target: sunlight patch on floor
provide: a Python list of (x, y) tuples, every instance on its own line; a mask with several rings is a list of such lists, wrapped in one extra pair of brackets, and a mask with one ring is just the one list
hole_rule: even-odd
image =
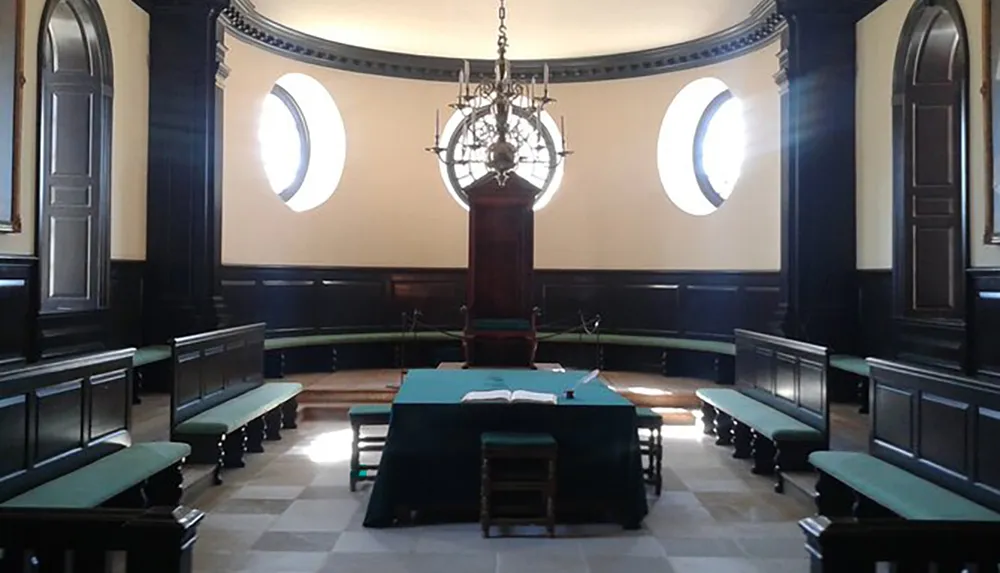
[(638, 386), (634, 386), (623, 389), (627, 392), (640, 395), (653, 396), (658, 396), (673, 395), (673, 392), (661, 389)]
[(353, 434), (351, 428), (323, 433), (316, 437), (303, 448), (303, 453), (313, 462), (319, 464), (331, 464), (349, 460), (351, 456)]

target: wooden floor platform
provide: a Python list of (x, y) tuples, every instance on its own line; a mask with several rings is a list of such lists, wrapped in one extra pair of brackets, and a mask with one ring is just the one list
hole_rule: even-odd
[[(397, 369), (345, 371), (332, 373), (296, 375), (292, 377), (306, 387), (299, 397), (300, 413), (303, 419), (319, 419), (342, 418), (344, 410), (352, 404), (369, 403), (391, 403), (405, 373)], [(667, 424), (693, 424), (695, 419), (691, 412), (701, 406), (694, 392), (699, 388), (714, 385), (713, 382), (688, 378), (669, 378), (654, 374), (626, 372), (602, 372), (602, 377), (609, 382), (610, 386), (637, 405), (658, 408)], [(460, 368), (460, 364), (442, 363), (441, 369)], [(554, 369), (559, 365), (547, 364), (538, 366)]]

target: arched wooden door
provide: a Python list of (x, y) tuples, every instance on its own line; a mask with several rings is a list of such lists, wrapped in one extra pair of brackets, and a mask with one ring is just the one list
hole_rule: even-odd
[(965, 277), (968, 255), (967, 209), (968, 43), (960, 8), (955, 0), (918, 0), (908, 15), (899, 40), (894, 73), (893, 114), (894, 179), (893, 270), (897, 354), (902, 358), (955, 368), (965, 364)]
[(110, 179), (113, 70), (110, 41), (97, 0), (48, 0), (44, 11), (39, 38), (40, 85), (39, 90), (39, 184), (37, 250), (39, 262), (40, 313), (56, 313), (95, 310), (106, 305), (110, 257)]

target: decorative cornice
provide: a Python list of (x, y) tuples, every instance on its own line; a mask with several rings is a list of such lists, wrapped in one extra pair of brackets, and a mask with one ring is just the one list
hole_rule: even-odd
[[(775, 0), (762, 0), (745, 21), (720, 32), (695, 40), (664, 47), (613, 55), (545, 60), (520, 60), (514, 62), (516, 76), (522, 79), (541, 75), (544, 62), (549, 64), (551, 82), (556, 83), (569, 83), (631, 78), (678, 71), (716, 63), (741, 56), (765, 46), (778, 37), (785, 24), (783, 16), (778, 13)], [(260, 14), (249, 0), (233, 0), (231, 5), (223, 10), (221, 16), (227, 28), (245, 40), (284, 56), (307, 63), (348, 71), (401, 78), (435, 81), (456, 81), (461, 59), (415, 55), (364, 48), (331, 41), (306, 34), (282, 25)], [(492, 75), (494, 63), (490, 60), (471, 60), (472, 77)]]

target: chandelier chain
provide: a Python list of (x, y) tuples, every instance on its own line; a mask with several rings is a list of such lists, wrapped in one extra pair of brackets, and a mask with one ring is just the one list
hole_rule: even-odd
[(506, 21), (506, 11), (505, 0), (501, 0), (499, 4), (498, 14), (499, 20), (497, 45), (500, 58), (503, 59), (505, 55), (508, 44)]

